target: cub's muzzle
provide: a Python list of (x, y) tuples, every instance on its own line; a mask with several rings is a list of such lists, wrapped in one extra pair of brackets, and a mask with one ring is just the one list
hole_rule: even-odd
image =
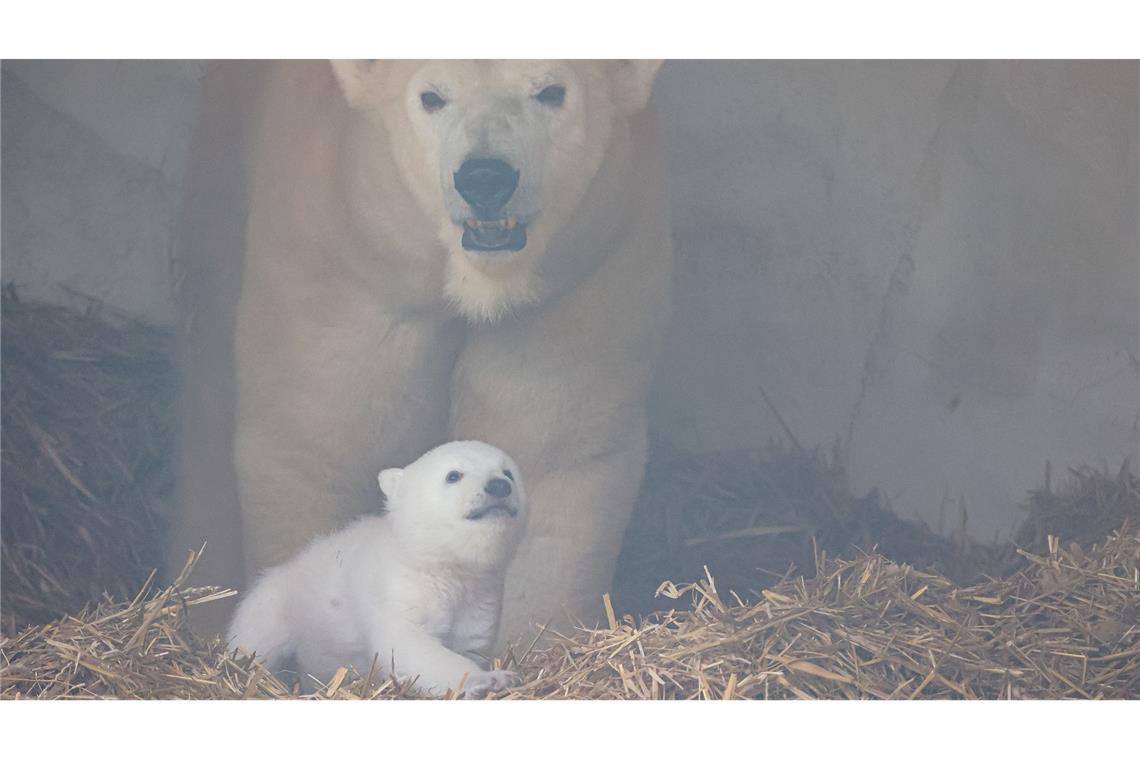
[(494, 478), (486, 483), (483, 490), (488, 494), (497, 498), (505, 498), (512, 493), (512, 488), (510, 482), (503, 478)]
[(508, 499), (513, 491), (510, 481), (503, 478), (493, 478), (486, 483), (483, 490), (490, 497), (484, 505), (467, 513), (465, 517), (470, 520), (479, 520), (492, 515), (501, 515), (513, 518), (518, 514), (517, 508), (512, 505)]

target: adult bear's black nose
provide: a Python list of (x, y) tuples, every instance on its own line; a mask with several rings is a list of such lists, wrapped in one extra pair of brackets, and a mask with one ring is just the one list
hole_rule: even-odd
[(494, 219), (511, 198), (518, 185), (520, 172), (501, 159), (471, 158), (465, 161), (453, 176), (455, 188), (462, 198), (472, 207), (479, 219), (485, 220)]
[(510, 495), (512, 491), (510, 482), (502, 478), (494, 478), (486, 483), (484, 489), (487, 494), (497, 498), (504, 498)]

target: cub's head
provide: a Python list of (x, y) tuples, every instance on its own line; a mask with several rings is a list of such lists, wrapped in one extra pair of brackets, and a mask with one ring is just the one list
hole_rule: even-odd
[[(574, 263), (543, 261), (549, 256), (575, 256), (573, 241), (551, 252), (552, 242), (566, 239), (565, 226), (577, 216), (577, 225), (589, 229), (590, 219), (581, 220), (583, 203), (600, 172), (620, 173), (628, 157), (611, 148), (625, 138), (625, 119), (646, 105), (660, 61), (430, 61), (424, 62), (334, 61), (333, 66), (350, 106), (382, 130), (404, 181), (428, 219), (435, 219), (440, 240), (448, 252), (446, 295), (471, 319), (494, 319), (513, 307), (535, 301), (550, 287), (549, 272), (572, 269)], [(605, 208), (585, 212), (604, 224)], [(611, 207), (620, 202), (611, 191), (604, 200)]]
[(379, 484), (387, 500), (388, 517), (402, 542), (427, 562), (487, 567), (504, 566), (513, 555), (522, 532), (527, 510), (525, 493), (517, 466), (507, 454), (488, 444), (476, 441), (457, 441), (442, 445), (428, 452), (407, 467), (386, 469), (379, 474)]

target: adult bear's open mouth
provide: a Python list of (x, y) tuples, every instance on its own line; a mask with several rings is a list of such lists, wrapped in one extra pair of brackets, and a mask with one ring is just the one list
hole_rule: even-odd
[(479, 220), (471, 217), (465, 221), (462, 243), (465, 250), (487, 253), (512, 252), (520, 250), (525, 246), (527, 241), (526, 224), (518, 222), (514, 216), (493, 220)]

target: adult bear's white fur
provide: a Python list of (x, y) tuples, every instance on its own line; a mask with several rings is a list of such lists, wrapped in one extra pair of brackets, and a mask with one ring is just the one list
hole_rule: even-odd
[[(477, 437), (514, 453), (531, 481), (532, 521), (507, 581), (503, 633), (512, 638), (529, 630), (531, 620), (565, 624), (564, 614), (594, 618), (609, 582), (646, 459), (645, 397), (667, 318), (671, 252), (662, 151), (652, 114), (645, 109), (657, 62), (400, 62), (334, 62), (349, 110), (339, 109), (317, 64), (293, 63), (274, 67), (256, 131), (247, 259), (237, 322), (237, 456), (248, 569), (261, 568), (366, 507), (365, 474), (435, 440)], [(521, 173), (512, 208), (526, 221), (527, 245), (515, 253), (480, 255), (462, 247), (464, 210), (450, 179), (466, 155), (507, 155)], [(551, 83), (565, 87), (565, 103), (553, 108), (534, 96)], [(428, 114), (420, 100), (428, 90), (438, 93), (447, 106)], [(448, 321), (453, 314), (466, 317), (467, 327)]]
[[(468, 697), (504, 687), (515, 680), (512, 672), (483, 670), (471, 655), (488, 661), (497, 634), (506, 565), (516, 549), (526, 515), (526, 499), (518, 467), (506, 454), (482, 442), (464, 441), (440, 445), (404, 469), (383, 470), (378, 480), (387, 498), (387, 515), (364, 517), (332, 535), (317, 538), (294, 559), (266, 571), (239, 606), (228, 638), (233, 646), (257, 654), (272, 670), (294, 660), (300, 672), (326, 683), (340, 666), (353, 666), (361, 675), (368, 672), (375, 658), (378, 671), (406, 677), (418, 676), (417, 686), (438, 694), (461, 685)], [(488, 483), (503, 489), (494, 496)]]

